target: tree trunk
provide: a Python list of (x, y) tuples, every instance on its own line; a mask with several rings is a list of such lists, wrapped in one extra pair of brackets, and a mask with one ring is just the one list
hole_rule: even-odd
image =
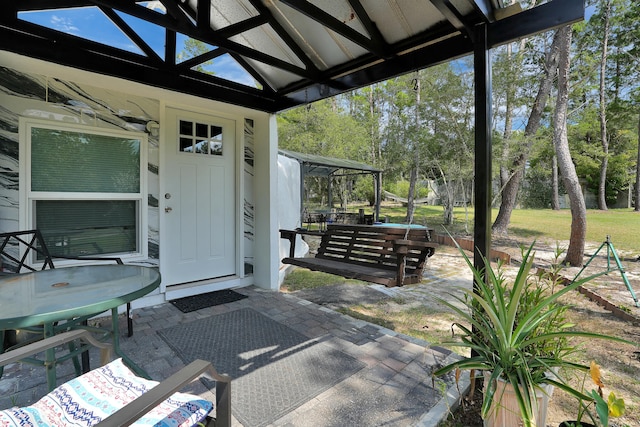
[(554, 134), (553, 139), (557, 154), (559, 167), (563, 180), (564, 185), (569, 197), (572, 217), (569, 246), (566, 255), (565, 262), (573, 266), (581, 266), (583, 260), (586, 235), (586, 208), (577, 174), (571, 156), (568, 143), (566, 122), (567, 116), (571, 37), (571, 26), (565, 26), (559, 30), (560, 36), (560, 53), (558, 65), (558, 91), (556, 109), (554, 119)]
[(600, 171), (600, 175), (598, 191), (598, 208), (601, 210), (608, 210), (606, 202), (606, 183), (609, 155), (608, 147), (609, 148), (607, 131), (606, 114), (606, 101), (605, 86), (606, 70), (608, 47), (609, 27), (611, 8), (611, 0), (607, 0), (605, 6), (604, 23), (603, 40), (603, 44), (600, 67), (600, 85), (599, 89), (600, 101), (600, 107), (599, 112), (601, 136), (601, 142), (603, 150)]
[(443, 208), (443, 225), (452, 225), (454, 221), (453, 210), (453, 205), (454, 195), (452, 187), (453, 187), (449, 182), (442, 168), (439, 168), (439, 172), (442, 179), (444, 191), (445, 193), (440, 196), (442, 202)]
[(560, 210), (559, 195), (558, 167), (557, 155), (556, 157), (555, 153), (552, 159), (552, 186), (551, 209), (555, 211)]
[[(513, 119), (513, 107), (515, 92), (515, 83), (509, 80), (505, 98), (505, 122), (503, 136), (503, 150), (499, 174), (500, 178), (500, 188), (501, 190), (505, 188), (510, 178), (511, 172), (509, 168), (511, 161), (511, 144), (510, 139), (512, 135)], [(512, 51), (512, 47), (510, 43), (507, 47), (507, 59), (509, 64), (513, 65)], [(500, 195), (502, 198), (502, 191), (500, 191)]]
[(639, 113), (638, 126), (638, 151), (636, 169), (635, 194), (634, 212), (640, 212), (640, 115)]
[(559, 30), (555, 35), (551, 46), (545, 61), (544, 73), (525, 129), (524, 136), (526, 145), (519, 156), (514, 162), (510, 173), (510, 177), (504, 186), (502, 192), (502, 199), (498, 214), (492, 226), (492, 232), (499, 234), (506, 234), (512, 212), (516, 203), (517, 194), (519, 190), (524, 173), (524, 168), (526, 164), (531, 146), (540, 124), (542, 115), (552, 88), (558, 64), (558, 51), (559, 45), (558, 36)]

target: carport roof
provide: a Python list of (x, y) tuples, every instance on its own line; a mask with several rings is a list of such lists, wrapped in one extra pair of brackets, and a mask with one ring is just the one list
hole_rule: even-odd
[(358, 173), (375, 174), (383, 171), (366, 164), (346, 159), (341, 159), (317, 155), (294, 152), (289, 150), (279, 149), (279, 153), (285, 156), (296, 160), (302, 165), (305, 176), (317, 176), (328, 177), (339, 171), (354, 171), (351, 173)]
[[(503, 0), (165, 0), (146, 1), (125, 0), (1, 0), (0, 5), (0, 49), (73, 67), (268, 112), (276, 112), (324, 98), (473, 53), (477, 26), (486, 26), (488, 48), (582, 19), (584, 12), (583, 0), (551, 0), (532, 9), (521, 11), (519, 5), (503, 7)], [(117, 48), (104, 37), (80, 37), (73, 30), (34, 23), (27, 18), (34, 12), (48, 12), (54, 17), (63, 11), (78, 8), (101, 14), (131, 41), (132, 49)], [(199, 71), (202, 64), (222, 58), (233, 60), (255, 83), (249, 85)], [(203, 41), (208, 50), (186, 59), (180, 55), (178, 40), (191, 39)], [(153, 27), (160, 36), (151, 41), (140, 24)]]

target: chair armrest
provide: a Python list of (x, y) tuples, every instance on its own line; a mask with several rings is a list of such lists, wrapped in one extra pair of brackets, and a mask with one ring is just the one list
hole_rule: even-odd
[[(424, 265), (424, 261), (435, 253), (435, 249), (438, 245), (437, 243), (421, 241), (399, 239), (393, 241), (393, 247), (397, 257), (397, 266), (396, 283), (401, 286), (404, 282), (405, 278), (406, 257), (409, 253), (410, 250), (422, 250), (426, 249), (426, 253), (425, 260), (420, 260), (420, 265)], [(423, 269), (420, 266), (420, 271)]]
[(297, 231), (293, 230), (280, 229), (280, 234), (281, 238), (289, 240), (290, 244), (289, 257), (294, 259), (295, 255), (295, 247)]
[(406, 255), (409, 249), (417, 249), (432, 248), (427, 254), (428, 257), (430, 257), (435, 253), (435, 249), (440, 245), (434, 242), (430, 242), (411, 240), (399, 239), (393, 241), (394, 247), (394, 251), (399, 254)]
[(81, 340), (94, 346), (101, 349), (101, 362), (104, 366), (110, 360), (111, 352), (111, 344), (101, 342), (92, 336), (89, 331), (78, 329), (56, 335), (0, 354), (0, 367), (20, 360), (57, 346), (76, 340)]
[(217, 373), (209, 361), (197, 360), (191, 363), (147, 392), (97, 424), (98, 427), (112, 427), (129, 426), (163, 401), (201, 375), (207, 373), (216, 381), (216, 426), (231, 427), (231, 378)]

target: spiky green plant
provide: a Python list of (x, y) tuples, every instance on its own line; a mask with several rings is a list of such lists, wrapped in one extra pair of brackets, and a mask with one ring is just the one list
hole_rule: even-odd
[[(619, 338), (574, 330), (566, 320), (564, 314), (566, 308), (557, 300), (596, 276), (591, 276), (564, 286), (556, 286), (556, 271), (543, 277), (531, 275), (534, 258), (533, 243), (527, 250), (523, 250), (523, 261), (512, 284), (505, 279), (499, 267), (495, 271), (488, 260), (484, 259), (485, 268), (481, 271), (476, 269), (465, 253), (458, 247), (474, 276), (474, 290), (458, 289), (464, 296), (450, 295), (467, 306), (463, 309), (443, 298), (438, 301), (455, 311), (460, 318), (454, 325), (462, 331), (459, 340), (446, 343), (452, 346), (464, 347), (471, 350), (471, 356), (463, 358), (435, 371), (433, 376), (440, 376), (455, 370), (479, 370), (487, 372), (481, 415), (485, 420), (490, 413), (496, 392), (497, 379), (512, 384), (524, 426), (531, 427), (535, 425), (534, 413), (536, 392), (544, 384), (551, 384), (582, 400), (593, 400), (593, 398), (570, 386), (559, 373), (567, 369), (587, 371), (590, 367), (569, 361), (567, 356), (577, 350), (571, 344), (571, 338), (578, 336), (628, 342)], [(543, 291), (539, 281), (546, 281), (550, 285)]]

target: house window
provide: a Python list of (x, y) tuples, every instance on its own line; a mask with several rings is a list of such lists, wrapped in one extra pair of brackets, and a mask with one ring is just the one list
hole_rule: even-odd
[(213, 125), (184, 120), (179, 120), (179, 148), (181, 152), (189, 153), (215, 155), (221, 156), (223, 147), (222, 140), (222, 127)]
[(56, 255), (94, 255), (143, 256), (145, 251), (145, 237), (143, 215), (146, 209), (143, 167), (146, 148), (146, 135), (132, 132), (107, 132), (86, 128), (74, 128), (36, 122), (26, 122), (25, 127), (28, 168), (26, 184), (27, 223), (33, 228), (40, 229), (50, 252)]

